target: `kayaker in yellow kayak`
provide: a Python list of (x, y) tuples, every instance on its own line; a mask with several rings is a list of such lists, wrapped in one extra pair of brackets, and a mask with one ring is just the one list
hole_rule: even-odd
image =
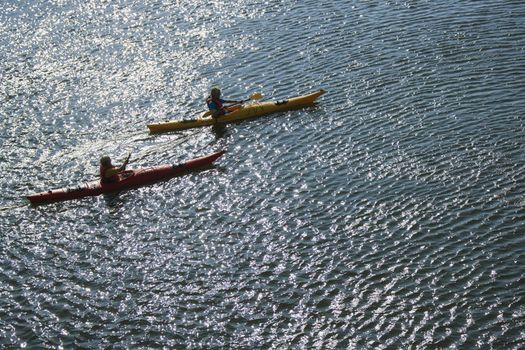
[(239, 104), (243, 102), (238, 100), (225, 100), (220, 98), (221, 94), (221, 90), (216, 87), (211, 89), (210, 96), (206, 100), (207, 105), (210, 111), (212, 116), (215, 120), (219, 117), (226, 114), (228, 111), (223, 104), (228, 103)]
[(117, 182), (120, 180), (118, 174), (123, 171), (124, 171), (128, 163), (131, 154), (129, 154), (127, 158), (120, 168), (113, 165), (109, 156), (103, 156), (100, 160), (100, 179), (101, 183), (105, 184)]

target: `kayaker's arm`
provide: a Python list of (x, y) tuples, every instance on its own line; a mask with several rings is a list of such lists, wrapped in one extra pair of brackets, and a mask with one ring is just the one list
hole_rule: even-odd
[(108, 169), (107, 169), (104, 174), (105, 179), (110, 179), (114, 176), (116, 175), (121, 171), (120, 168), (113, 167)]
[(219, 109), (210, 109), (211, 116), (214, 118), (217, 118), (221, 116), (226, 114), (226, 110), (223, 108)]
[(247, 101), (243, 100), (223, 100), (223, 102), (228, 103), (232, 103), (231, 105), (227, 106), (225, 106), (217, 110), (218, 109), (211, 109), (210, 111), (213, 118), (216, 118), (226, 114), (237, 108), (229, 109), (232, 107), (238, 106), (243, 103)]
[(129, 157), (123, 164), (122, 166), (118, 167), (113, 167), (106, 170), (104, 174), (105, 179), (110, 179), (116, 175), (117, 175), (125, 170), (126, 167), (129, 160)]

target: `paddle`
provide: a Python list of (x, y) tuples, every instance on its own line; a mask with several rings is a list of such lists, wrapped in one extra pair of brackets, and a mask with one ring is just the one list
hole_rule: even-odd
[[(245, 100), (241, 100), (239, 104), (242, 103), (247, 102), (251, 100), (259, 100), (263, 98), (263, 95), (259, 92), (258, 92), (249, 96), (249, 98)], [(211, 111), (207, 111), (200, 117), (203, 118), (211, 115), (212, 113)]]
[(129, 162), (131, 154), (131, 152), (130, 152), (122, 165), (119, 169), (120, 171), (124, 171), (126, 167)]

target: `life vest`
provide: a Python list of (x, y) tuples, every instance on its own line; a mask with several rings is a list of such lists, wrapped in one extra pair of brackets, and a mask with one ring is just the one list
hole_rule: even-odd
[(106, 174), (107, 170), (114, 168), (111, 166), (100, 165), (100, 179), (101, 183), (105, 184), (117, 182), (119, 181), (119, 177), (118, 174), (115, 174), (108, 178), (105, 174)]
[[(214, 99), (210, 96), (209, 96), (206, 101), (207, 105), (209, 109), (215, 109), (220, 110), (223, 108), (223, 104), (221, 99)], [(217, 108), (212, 108), (212, 102), (214, 102)]]

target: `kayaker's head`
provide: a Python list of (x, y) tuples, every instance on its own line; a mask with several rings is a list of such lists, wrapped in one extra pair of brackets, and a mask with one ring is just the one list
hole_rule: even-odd
[(217, 87), (215, 87), (211, 89), (211, 97), (214, 98), (219, 98), (221, 94), (221, 90)]
[(109, 156), (102, 156), (100, 160), (100, 164), (104, 166), (111, 166), (111, 160)]

